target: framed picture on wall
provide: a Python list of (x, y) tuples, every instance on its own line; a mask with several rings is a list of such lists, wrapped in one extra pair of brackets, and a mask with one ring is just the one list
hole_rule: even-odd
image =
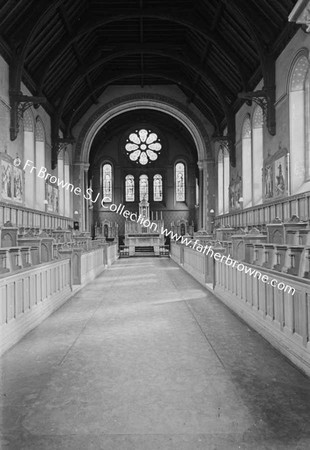
[(18, 167), (13, 166), (13, 200), (17, 202), (22, 203), (23, 201), (23, 171)]
[(58, 188), (47, 182), (46, 181), (45, 190), (46, 188), (45, 197), (47, 201), (47, 212), (55, 213), (59, 213), (59, 193)]
[(238, 173), (237, 176), (231, 180), (229, 187), (229, 194), (230, 210), (240, 209), (240, 205), (239, 200), (242, 195), (242, 179), (241, 177)]
[(15, 167), (13, 163), (13, 159), (8, 155), (4, 153), (0, 153), (0, 199), (3, 201), (8, 201), (17, 203), (22, 204), (24, 200), (24, 174), (23, 170), (19, 167)]
[(273, 196), (273, 165), (271, 164), (266, 164), (264, 168), (264, 172), (263, 176), (264, 182), (264, 198), (267, 199), (274, 197)]
[(274, 165), (274, 195), (275, 197), (279, 197), (287, 194), (287, 156), (285, 155), (275, 160)]
[(279, 150), (273, 155), (267, 156), (269, 157), (265, 159), (263, 169), (263, 197), (264, 201), (272, 200), (286, 196), (287, 196), (288, 192), (288, 153), (287, 149), (279, 147)]

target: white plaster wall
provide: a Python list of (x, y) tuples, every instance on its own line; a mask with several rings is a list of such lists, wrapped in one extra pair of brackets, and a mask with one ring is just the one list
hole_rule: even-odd
[[(45, 132), (45, 145), (41, 142), (35, 142), (33, 135), (36, 133), (26, 132), (24, 133), (22, 120), (20, 121), (19, 132), (16, 141), (10, 141), (10, 130), (9, 83), (9, 67), (7, 62), (0, 55), (0, 152), (5, 153), (14, 158), (18, 155), (21, 159), (23, 164), (28, 159), (32, 160), (37, 170), (33, 171), (32, 175), (26, 172), (30, 172), (30, 168), (25, 169), (25, 199), (24, 206), (44, 211), (45, 207), (44, 203), (45, 197), (45, 184), (44, 180), (37, 177), (40, 167), (43, 166), (47, 168), (47, 172), (57, 177), (59, 169), (51, 170), (51, 119), (49, 115), (41, 105), (38, 109), (31, 108), (34, 119), (34, 127), (37, 116), (41, 118)], [(72, 216), (72, 212), (70, 208), (70, 193), (64, 204), (67, 205), (61, 209), (66, 211), (66, 216)], [(26, 95), (34, 95), (22, 82), (21, 87), (22, 93)], [(72, 152), (71, 145), (67, 150), (70, 162), (72, 159), (71, 154)], [(29, 151), (31, 146), (34, 146), (34, 151)], [(25, 154), (25, 147), (27, 146), (28, 150)], [(68, 169), (65, 176), (69, 175)]]
[[(290, 150), (290, 121), (294, 126), (299, 128), (301, 134), (303, 131), (303, 126), (299, 119), (292, 117), (290, 120), (289, 113), (288, 78), (289, 80), (291, 66), (295, 56), (302, 48), (306, 48), (310, 50), (310, 36), (300, 29), (292, 39), (277, 59), (276, 64), (276, 136), (271, 136), (265, 126), (263, 136), (263, 158), (266, 159), (270, 155), (274, 155), (281, 147)], [(230, 180), (242, 174), (242, 156), (241, 133), (244, 118), (248, 113), (252, 117), (256, 105), (253, 101), (252, 107), (244, 104), (236, 114), (235, 118), (236, 128), (236, 168), (231, 168)], [(291, 172), (293, 192), (298, 193), (304, 192), (310, 190), (310, 182), (303, 182), (302, 179), (304, 169), (303, 154), (305, 148), (301, 148), (299, 157), (295, 158)], [(259, 203), (259, 194), (255, 188), (258, 181), (258, 177), (254, 183), (253, 189), (255, 205)], [(253, 172), (262, 171), (258, 161), (254, 157), (253, 162)], [(255, 90), (263, 88), (263, 79), (256, 87)]]

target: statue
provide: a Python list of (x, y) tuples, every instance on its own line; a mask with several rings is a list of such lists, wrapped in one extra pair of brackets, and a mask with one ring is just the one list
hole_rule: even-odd
[(139, 215), (145, 219), (149, 219), (150, 217), (149, 204), (144, 195), (142, 200), (140, 201), (139, 206)]

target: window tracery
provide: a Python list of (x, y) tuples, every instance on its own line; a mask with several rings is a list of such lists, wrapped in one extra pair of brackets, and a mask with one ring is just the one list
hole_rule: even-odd
[(131, 161), (137, 162), (142, 165), (146, 165), (150, 162), (157, 160), (159, 153), (162, 148), (158, 135), (150, 130), (140, 129), (130, 134), (127, 140), (125, 145), (125, 149)]

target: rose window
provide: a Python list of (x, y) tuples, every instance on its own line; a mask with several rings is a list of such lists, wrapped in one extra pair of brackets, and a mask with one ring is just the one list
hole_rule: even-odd
[(156, 133), (150, 131), (145, 129), (140, 129), (130, 134), (126, 142), (125, 148), (131, 160), (141, 164), (141, 165), (145, 165), (148, 163), (157, 159), (162, 146), (158, 137)]

